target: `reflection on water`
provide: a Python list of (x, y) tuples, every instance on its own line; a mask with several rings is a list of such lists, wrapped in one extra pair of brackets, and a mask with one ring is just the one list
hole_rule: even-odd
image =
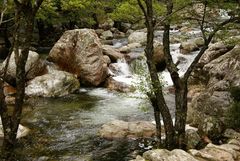
[[(139, 148), (138, 145), (138, 141), (130, 140), (107, 141), (103, 139), (98, 138), (97, 133), (102, 124), (117, 119), (126, 121), (143, 120), (152, 120), (152, 109), (146, 100), (126, 97), (113, 92), (109, 92), (105, 89), (100, 88), (98, 89), (87, 89), (81, 90), (79, 94), (75, 94), (62, 98), (39, 98), (35, 101), (35, 105), (32, 110), (27, 110), (24, 114), (22, 123), (27, 126), (32, 130), (30, 135), (20, 140), (21, 145), (19, 145), (18, 152), (19, 153), (18, 158), (25, 161), (29, 160), (54, 160), (58, 161), (63, 160), (86, 160), (107, 161), (128, 160), (132, 153)], [(139, 108), (142, 106), (149, 108), (149, 110), (144, 112)]]

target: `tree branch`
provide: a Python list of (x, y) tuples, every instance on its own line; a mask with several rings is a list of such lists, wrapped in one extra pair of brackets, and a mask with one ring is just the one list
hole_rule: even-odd
[(183, 79), (186, 81), (187, 81), (191, 74), (194, 68), (200, 59), (201, 57), (208, 48), (208, 46), (210, 43), (212, 39), (218, 31), (224, 27), (226, 25), (233, 22), (238, 22), (240, 21), (240, 17), (231, 17), (231, 18), (224, 21), (216, 26), (212, 32), (211, 32), (206, 40), (204, 45), (193, 61), (189, 67), (184, 75)]
[(11, 21), (15, 19), (13, 18), (11, 18), (6, 20), (0, 21), (0, 27), (2, 23), (3, 24)]
[(171, 12), (171, 14), (169, 14), (162, 18), (156, 25), (156, 27), (161, 24), (173, 15), (178, 12), (182, 10), (188, 6), (192, 5), (194, 3), (192, 2), (189, 3), (179, 8), (174, 11)]
[(147, 12), (144, 7), (141, 1), (140, 0), (136, 0), (138, 1), (138, 4), (142, 11), (146, 19), (147, 15)]
[(1, 12), (0, 23), (0, 27), (3, 22), (4, 13), (7, 11), (7, 8), (3, 8), (5, 9)]
[(7, 10), (7, 0), (4, 0), (3, 3), (3, 8), (4, 8), (2, 12), (1, 10), (0, 23), (0, 27), (3, 22), (3, 19), (4, 15)]

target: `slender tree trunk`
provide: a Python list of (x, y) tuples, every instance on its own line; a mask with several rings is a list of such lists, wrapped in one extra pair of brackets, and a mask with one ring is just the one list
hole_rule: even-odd
[(185, 138), (185, 129), (187, 114), (187, 95), (188, 91), (187, 87), (186, 82), (183, 82), (184, 84), (183, 83), (180, 89), (177, 89), (176, 87), (175, 94), (176, 109), (175, 114), (175, 135), (176, 147), (183, 149), (185, 149), (186, 145)]
[(158, 140), (157, 141), (157, 147), (160, 147), (161, 143), (161, 124), (160, 113), (160, 109), (158, 105), (157, 100), (155, 95), (151, 93), (146, 94), (148, 95), (148, 99), (149, 98), (154, 110), (154, 116), (156, 124), (156, 136)]
[[(147, 44), (145, 49), (145, 53), (147, 58), (147, 63), (150, 74), (152, 86), (153, 88), (153, 94), (150, 98), (151, 101), (154, 106), (154, 110), (155, 120), (160, 122), (160, 118), (159, 112), (160, 112), (163, 118), (164, 126), (166, 136), (165, 145), (166, 143), (166, 148), (171, 149), (173, 145), (174, 141), (174, 129), (171, 115), (169, 110), (167, 106), (163, 95), (162, 88), (157, 72), (155, 63), (153, 61), (153, 47), (154, 29), (154, 25), (155, 23), (153, 19), (153, 11), (152, 0), (144, 1), (146, 5), (146, 9), (145, 9), (140, 0), (138, 0), (138, 3), (144, 14), (146, 20), (147, 32)], [(157, 122), (156, 121), (156, 125), (157, 131), (160, 127), (161, 129), (161, 124)]]

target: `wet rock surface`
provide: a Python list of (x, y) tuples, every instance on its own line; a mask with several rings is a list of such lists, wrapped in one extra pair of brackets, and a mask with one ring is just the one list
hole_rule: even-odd
[(33, 80), (29, 81), (27, 86), (26, 87), (25, 91), (26, 95), (31, 96), (51, 97), (61, 97), (69, 94), (79, 89), (80, 85), (80, 84), (77, 78), (72, 74), (67, 72), (54, 70), (50, 73), (40, 76), (34, 78)]

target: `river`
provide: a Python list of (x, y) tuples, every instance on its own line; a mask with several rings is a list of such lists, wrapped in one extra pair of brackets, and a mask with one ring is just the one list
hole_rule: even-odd
[[(141, 154), (152, 143), (153, 139), (142, 139), (136, 140), (126, 139), (110, 141), (98, 137), (98, 131), (103, 124), (114, 120), (135, 121), (139, 120), (154, 121), (153, 110), (148, 100), (136, 94), (126, 94), (110, 91), (104, 88), (83, 88), (81, 87), (77, 93), (60, 98), (35, 98), (31, 99), (30, 104), (25, 106), (23, 114), (22, 124), (32, 129), (29, 135), (20, 139), (18, 147), (16, 150), (16, 158), (20, 161), (107, 161), (126, 161), (134, 158), (137, 154)], [(129, 80), (136, 79), (136, 75), (128, 66), (125, 62), (119, 62), (123, 74), (115, 78), (129, 83)], [(196, 54), (194, 53), (190, 55), (181, 55), (185, 61), (179, 64), (181, 76), (186, 71), (186, 67), (190, 64)], [(174, 112), (174, 95), (165, 91), (165, 97), (173, 115)], [(179, 44), (172, 44), (171, 49), (175, 63), (179, 55)], [(171, 85), (172, 83), (167, 71), (163, 71), (162, 76), (167, 85)], [(126, 39), (122, 39), (114, 41), (114, 47), (120, 47), (126, 44)], [(134, 50), (141, 53), (144, 48), (139, 48)], [(162, 32), (155, 36), (160, 39)]]

